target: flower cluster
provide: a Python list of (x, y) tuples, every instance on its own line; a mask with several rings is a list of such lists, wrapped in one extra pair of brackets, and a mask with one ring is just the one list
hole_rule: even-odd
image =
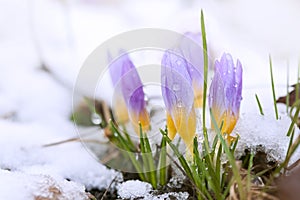
[[(170, 139), (173, 139), (177, 133), (179, 134), (192, 154), (193, 150), (193, 141), (196, 130), (196, 116), (195, 108), (201, 107), (203, 98), (202, 94), (203, 90), (203, 58), (201, 52), (196, 51), (192, 48), (183, 40), (178, 48), (166, 51), (163, 56), (161, 63), (161, 86), (163, 98), (166, 108), (167, 114), (166, 121), (168, 129), (168, 135)], [(242, 85), (242, 65), (238, 59), (235, 65), (230, 54), (224, 53), (220, 60), (215, 62), (214, 69), (214, 76), (211, 83), (209, 93), (209, 106), (217, 123), (218, 127), (212, 127), (213, 129), (220, 128), (222, 134), (226, 134), (229, 142), (233, 141), (230, 134), (234, 128), (239, 117), (239, 111), (241, 99)], [(127, 54), (123, 54), (117, 61), (112, 64), (110, 69), (113, 85), (117, 88), (121, 88), (116, 93), (117, 102), (115, 107), (117, 118), (120, 122), (125, 122), (128, 114), (132, 123), (135, 124), (140, 123), (144, 131), (149, 130), (150, 124), (149, 114), (146, 109), (145, 96), (142, 83), (135, 67)], [(199, 43), (200, 38), (199, 34), (186, 33), (184, 37)]]

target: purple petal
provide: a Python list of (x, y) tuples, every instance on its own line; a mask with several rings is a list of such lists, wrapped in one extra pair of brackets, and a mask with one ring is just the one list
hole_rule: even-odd
[(117, 60), (112, 60), (112, 57), (109, 51), (108, 54), (108, 61), (110, 62), (109, 69), (111, 79), (114, 87), (116, 87), (121, 78), (122, 74), (121, 75), (123, 60), (122, 58), (115, 59)]
[[(212, 109), (212, 107), (220, 111), (221, 112), (223, 112), (225, 107), (225, 101), (224, 88), (224, 84), (222, 79), (221, 72), (215, 70), (214, 78), (213, 79), (210, 86), (209, 99), (209, 105)], [(220, 68), (220, 64), (217, 60), (215, 63), (215, 69), (216, 69)]]
[(137, 71), (134, 65), (127, 54), (123, 54), (121, 60), (122, 60), (121, 81), (121, 90), (126, 104), (129, 109), (130, 112), (135, 112), (133, 113), (138, 114), (140, 113), (145, 109), (146, 105), (144, 100), (144, 96), (143, 85), (141, 81)]
[(162, 85), (162, 93), (165, 104), (168, 112), (174, 117), (173, 108), (176, 107), (184, 107), (188, 113), (189, 113), (193, 105), (194, 96), (191, 84), (192, 82), (189, 74), (187, 70), (187, 64), (184, 58), (174, 51), (169, 50), (165, 52), (162, 61), (162, 69), (161, 73)]
[(197, 87), (202, 87), (203, 81), (203, 59), (202, 38), (201, 33), (194, 33), (188, 32), (186, 33), (185, 33), (180, 44), (180, 50), (182, 53), (188, 64), (187, 67), (188, 67), (188, 71), (190, 75), (193, 82), (197, 83)]

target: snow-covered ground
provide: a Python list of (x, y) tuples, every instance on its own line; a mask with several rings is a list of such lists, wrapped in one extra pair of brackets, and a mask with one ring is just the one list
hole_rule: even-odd
[[(255, 144), (263, 141), (270, 148), (279, 149), (281, 154), (286, 150), (287, 140), (284, 135), (290, 123), (284, 112), (280, 113), (281, 119), (277, 122), (274, 117), (270, 83), (267, 53), (275, 53), (274, 66), (275, 85), (280, 88), (276, 96), (285, 95), (286, 73), (286, 62), (289, 58), (291, 84), (296, 81), (297, 63), (294, 54), (300, 55), (293, 45), (297, 44), (299, 32), (289, 18), (299, 21), (299, 14), (293, 11), (291, 16), (285, 14), (289, 8), (296, 8), (297, 2), (278, 3), (276, 9), (271, 11), (267, 19), (262, 22), (255, 18), (256, 26), (246, 17), (252, 13), (244, 12), (248, 7), (255, 8), (254, 4), (245, 6), (233, 1), (227, 4), (222, 3), (218, 8), (213, 4), (200, 5), (194, 1), (162, 1), (156, 0), (146, 3), (136, 0), (132, 1), (86, 0), (69, 1), (57, 0), (0, 0), (0, 147), (0, 199), (32, 199), (36, 197), (53, 198), (56, 194), (61, 199), (86, 199), (85, 188), (107, 188), (113, 179), (122, 176), (114, 170), (110, 170), (95, 160), (80, 142), (72, 142), (51, 146), (45, 145), (76, 137), (78, 137), (77, 128), (69, 119), (72, 108), (72, 94), (77, 75), (84, 60), (102, 42), (120, 33), (139, 28), (163, 28), (180, 32), (191, 31), (200, 31), (199, 14), (203, 6), (207, 20), (207, 33), (212, 58), (220, 56), (222, 51), (231, 52), (235, 58), (240, 59), (244, 67), (244, 99), (242, 103), (241, 118), (236, 130), (247, 142)], [(282, 15), (287, 22), (284, 29), (276, 27), (276, 10), (283, 7)], [(119, 195), (128, 198), (133, 182), (128, 182), (119, 186)], [(259, 96), (266, 114), (264, 117), (260, 116), (254, 96), (255, 92)], [(265, 4), (260, 6), (260, 13), (265, 14), (263, 8), (272, 9)], [(240, 38), (235, 36), (235, 30), (241, 30)], [(138, 184), (146, 190), (151, 190), (150, 186)], [(187, 198), (185, 193), (177, 194), (179, 198)], [(262, 37), (258, 39), (260, 31), (255, 29), (262, 29)], [(272, 35), (273, 31), (283, 31), (279, 34)], [(264, 132), (257, 136), (256, 132)], [(266, 26), (269, 21), (272, 26)], [(42, 69), (42, 63), (47, 67)], [(281, 112), (286, 108), (280, 107)], [(294, 34), (284, 35), (290, 32)], [(285, 38), (289, 39), (287, 44)]]

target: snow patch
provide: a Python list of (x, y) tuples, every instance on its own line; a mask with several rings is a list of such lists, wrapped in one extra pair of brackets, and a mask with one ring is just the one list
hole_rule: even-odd
[(143, 182), (136, 180), (130, 180), (120, 184), (118, 187), (118, 195), (123, 199), (131, 199), (142, 198), (145, 200), (163, 200), (176, 199), (181, 200), (188, 199), (189, 195), (187, 192), (171, 192), (158, 195), (152, 194), (150, 193), (154, 192), (151, 185), (149, 183)]
[(171, 193), (167, 193), (156, 196), (149, 195), (144, 198), (144, 200), (172, 200), (176, 199), (179, 200), (183, 200), (188, 199), (189, 195), (187, 192), (169, 192)]
[[(271, 88), (259, 88), (255, 89), (247, 89), (243, 91), (243, 99), (241, 103), (241, 108), (240, 117), (235, 128), (233, 132), (240, 135), (240, 139), (238, 144), (237, 151), (238, 155), (243, 153), (245, 148), (249, 148), (255, 152), (260, 151), (267, 153), (268, 157), (266, 158), (272, 161), (283, 161), (286, 155), (290, 138), (286, 136), (288, 130), (291, 123), (291, 119), (286, 110), (286, 106), (283, 104), (277, 104), (279, 117), (276, 121), (272, 97), (271, 92)], [(255, 96), (256, 92), (260, 99), (263, 109), (264, 115), (261, 115), (259, 111)], [(292, 158), (290, 163), (296, 161), (300, 156), (300, 152), (299, 147)], [(299, 128), (296, 128), (294, 139), (298, 136), (299, 132)], [(285, 95), (280, 89), (275, 90), (280, 94)]]
[(61, 200), (66, 199), (72, 199), (85, 200), (89, 199), (84, 186), (78, 183), (77, 183), (63, 179), (56, 179), (48, 175), (29, 175), (24, 173), (16, 172), (12, 172), (5, 170), (0, 170), (0, 177), (1, 175), (0, 184), (0, 199), (13, 199), (17, 200), (32, 199), (57, 199)]
[(130, 180), (120, 184), (118, 187), (118, 195), (122, 198), (128, 199), (132, 199), (140, 197), (144, 197), (148, 195), (151, 190), (152, 192), (152, 187), (149, 183), (138, 181), (140, 180)]

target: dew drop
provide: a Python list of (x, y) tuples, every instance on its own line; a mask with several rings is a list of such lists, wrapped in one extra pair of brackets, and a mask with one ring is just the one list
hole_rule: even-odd
[(182, 108), (183, 107), (183, 103), (180, 99), (177, 104), (178, 109), (179, 108)]
[(149, 99), (147, 95), (144, 95), (144, 101), (147, 102), (149, 101)]
[(93, 113), (91, 117), (91, 120), (93, 124), (98, 125), (102, 122), (101, 118), (100, 117), (97, 113)]
[(177, 65), (181, 65), (181, 60), (177, 60), (176, 63)]
[(135, 155), (135, 159), (138, 160), (139, 158), (139, 154), (137, 152)]
[(173, 84), (172, 90), (175, 92), (180, 90), (180, 85), (178, 83), (174, 83), (176, 84)]

